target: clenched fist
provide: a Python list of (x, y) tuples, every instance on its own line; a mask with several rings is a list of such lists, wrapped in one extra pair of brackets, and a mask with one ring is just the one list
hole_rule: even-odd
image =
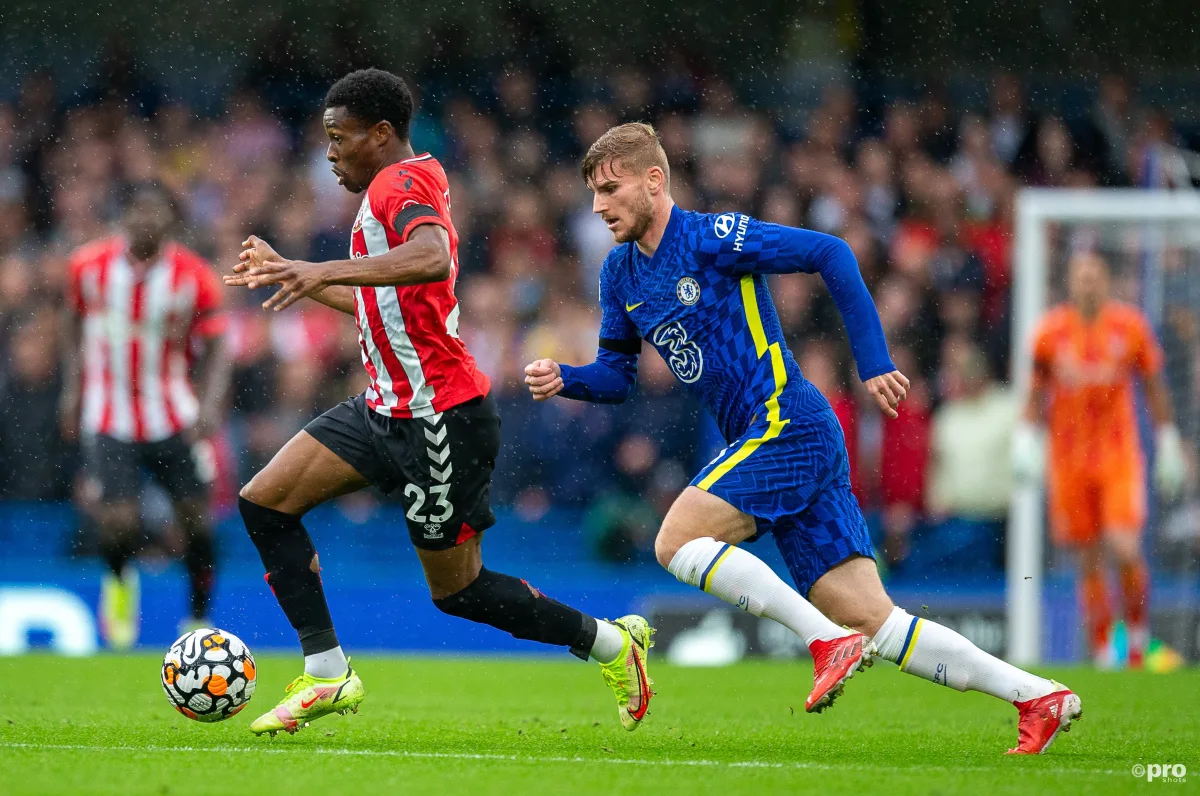
[(550, 359), (541, 359), (527, 365), (525, 369), (525, 382), (528, 386), (531, 394), (536, 401), (542, 401), (547, 400), (560, 392), (564, 384), (561, 375), (561, 369), (558, 363)]

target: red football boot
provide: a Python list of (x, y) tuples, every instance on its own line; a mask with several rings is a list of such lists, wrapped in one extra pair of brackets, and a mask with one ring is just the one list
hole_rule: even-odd
[(1072, 721), (1082, 717), (1081, 699), (1060, 683), (1054, 682), (1055, 686), (1059, 689), (1045, 696), (1023, 702), (1013, 702), (1019, 711), (1019, 741), (1017, 747), (1008, 750), (1008, 754), (1042, 754), (1051, 746), (1060, 731), (1065, 732), (1070, 730)]
[(809, 648), (814, 661), (814, 688), (806, 700), (805, 711), (819, 713), (831, 705), (842, 692), (845, 684), (856, 672), (872, 665), (873, 646), (862, 634), (855, 633), (828, 641), (815, 640)]

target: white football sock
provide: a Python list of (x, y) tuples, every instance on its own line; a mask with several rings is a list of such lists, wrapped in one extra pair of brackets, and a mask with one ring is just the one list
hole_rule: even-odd
[(803, 639), (806, 646), (817, 640), (828, 640), (845, 636), (850, 632), (836, 625), (776, 575), (773, 570), (753, 554), (709, 537), (692, 540), (679, 549), (670, 562), (668, 571), (680, 581), (699, 588), (756, 616), (770, 618), (786, 626)]
[(624, 637), (618, 627), (604, 620), (597, 620), (597, 632), (596, 639), (589, 653), (590, 658), (605, 664), (614, 662), (622, 651), (624, 643)]
[(316, 654), (305, 656), (305, 673), (311, 676), (323, 679), (330, 679), (343, 677), (346, 673), (348, 668), (348, 661), (341, 647), (338, 646), (330, 650)]
[(922, 618), (915, 618), (899, 607), (895, 607), (873, 639), (878, 656), (898, 664), (902, 671), (961, 691), (976, 690), (1010, 702), (1023, 701), (1047, 695), (1056, 689), (1050, 681), (1026, 672), (981, 650), (960, 634), (946, 627)]

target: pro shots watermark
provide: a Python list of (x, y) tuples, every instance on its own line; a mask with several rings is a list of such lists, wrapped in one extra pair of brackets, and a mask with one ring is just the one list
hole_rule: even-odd
[(1182, 783), (1186, 782), (1187, 769), (1186, 765), (1177, 763), (1137, 763), (1132, 766), (1131, 772), (1135, 778), (1144, 779), (1148, 782), (1159, 782)]

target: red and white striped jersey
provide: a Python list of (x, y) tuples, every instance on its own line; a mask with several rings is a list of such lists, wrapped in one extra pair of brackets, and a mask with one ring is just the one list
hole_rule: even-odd
[(218, 278), (206, 261), (180, 244), (167, 243), (156, 262), (143, 270), (135, 269), (127, 255), (127, 242), (119, 237), (91, 243), (71, 255), (68, 280), (68, 305), (82, 317), (82, 406), (81, 429), (84, 434), (103, 434), (123, 441), (146, 442), (163, 440), (188, 428), (197, 420), (200, 405), (189, 376), (191, 341), (197, 337), (211, 338), (223, 334), (228, 320), (221, 311), (222, 293)]
[(376, 175), (367, 190), (351, 234), (351, 258), (378, 256), (405, 242), (414, 228), (426, 223), (444, 227), (449, 235), (452, 274), (442, 282), (398, 287), (354, 287), (355, 313), (360, 335), (363, 362), (371, 381), (366, 394), (368, 406), (381, 415), (403, 418), (430, 416), (488, 393), (490, 384), (458, 336), (459, 305), (453, 290), (458, 271), (458, 237), (451, 220), (448, 182), (441, 165), (426, 153), (389, 166)]

